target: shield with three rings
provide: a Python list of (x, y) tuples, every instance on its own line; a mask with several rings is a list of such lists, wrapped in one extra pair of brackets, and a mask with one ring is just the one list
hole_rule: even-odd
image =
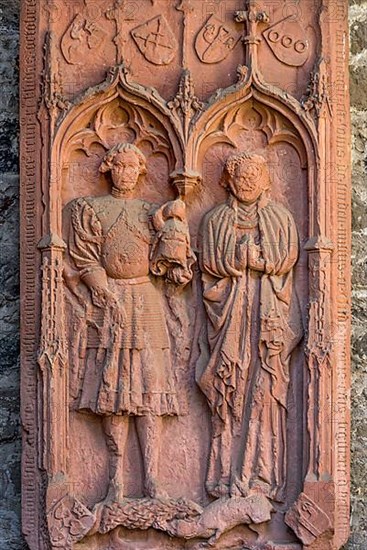
[(308, 40), (305, 31), (297, 20), (292, 15), (276, 23), (272, 26), (264, 31), (263, 35), (268, 45), (277, 59), (289, 66), (302, 66), (308, 58), (310, 49)]

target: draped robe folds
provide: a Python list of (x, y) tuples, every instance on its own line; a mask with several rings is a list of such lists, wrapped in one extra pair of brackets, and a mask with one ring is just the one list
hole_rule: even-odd
[[(82, 364), (81, 387), (77, 401), (77, 409), (104, 415), (179, 415), (176, 383), (171, 361), (170, 342), (166, 324), (162, 292), (156, 283), (153, 273), (164, 275), (168, 268), (172, 271), (178, 270), (180, 278), (187, 282), (192, 276), (191, 268), (193, 257), (189, 243), (188, 229), (179, 203), (181, 215), (176, 224), (173, 212), (167, 232), (163, 222), (158, 238), (153, 226), (154, 215), (158, 212), (157, 207), (138, 199), (117, 199), (108, 196), (78, 199), (72, 204), (69, 246), (69, 252), (82, 280), (92, 276), (104, 281), (104, 288), (114, 297), (115, 305), (96, 306), (93, 302), (86, 303), (86, 334), (84, 349), (79, 352)], [(159, 237), (165, 240), (165, 246), (159, 246)], [(164, 265), (166, 270), (157, 271), (159, 265)], [(116, 307), (120, 316), (116, 318)]]
[[(198, 362), (197, 383), (207, 398), (212, 413), (213, 429), (207, 484), (208, 491), (217, 496), (212, 490), (220, 484), (236, 485), (241, 494), (246, 495), (251, 488), (257, 486), (268, 496), (280, 499), (284, 490), (286, 457), (286, 417), (290, 354), (302, 337), (300, 313), (293, 286), (293, 268), (298, 258), (298, 237), (294, 221), (288, 210), (280, 205), (260, 200), (257, 205), (256, 228), (264, 271), (260, 272), (240, 268), (237, 254), (239, 238), (238, 221), (240, 215), (245, 219), (244, 206), (231, 196), (228, 203), (220, 205), (208, 213), (204, 219), (201, 232), (200, 258), (203, 286), (203, 297), (208, 320), (207, 329), (209, 354)], [(254, 229), (242, 230), (242, 236), (253, 233)], [(237, 437), (241, 442), (235, 449), (233, 442)]]

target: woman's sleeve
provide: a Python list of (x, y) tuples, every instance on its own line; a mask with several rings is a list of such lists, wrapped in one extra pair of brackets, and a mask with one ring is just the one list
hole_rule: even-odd
[[(199, 242), (200, 240), (200, 267), (202, 272), (218, 278), (237, 277), (242, 275), (242, 271), (238, 268), (236, 258), (236, 242), (233, 233), (233, 228), (228, 226), (228, 220), (214, 220), (210, 215), (205, 218), (201, 228)], [(220, 228), (216, 226), (222, 221)]]

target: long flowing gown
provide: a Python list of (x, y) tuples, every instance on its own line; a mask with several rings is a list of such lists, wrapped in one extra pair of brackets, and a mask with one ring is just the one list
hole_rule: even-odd
[[(197, 382), (207, 398), (212, 414), (213, 430), (207, 478), (207, 490), (214, 496), (221, 496), (217, 489), (220, 484), (228, 487), (235, 485), (240, 494), (247, 495), (249, 490), (256, 487), (272, 498), (282, 499), (286, 475), (287, 446), (286, 439), (286, 420), (290, 354), (302, 337), (301, 320), (293, 283), (293, 268), (298, 258), (298, 237), (294, 221), (289, 211), (283, 206), (262, 200), (248, 208), (231, 196), (229, 201), (213, 209), (204, 218), (201, 234), (200, 264), (202, 272), (203, 296), (207, 317), (207, 335), (209, 351), (205, 360), (200, 359), (198, 363)], [(239, 241), (246, 235), (258, 244), (264, 264), (264, 272), (240, 268), (237, 253)]]

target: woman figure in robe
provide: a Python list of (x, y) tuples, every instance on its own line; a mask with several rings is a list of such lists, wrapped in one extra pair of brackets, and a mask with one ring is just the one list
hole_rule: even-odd
[(267, 199), (266, 192), (270, 186), (270, 176), (265, 156), (249, 153), (239, 153), (227, 159), (221, 183), (230, 191), (227, 202), (214, 208), (204, 217), (200, 239), (200, 265), (202, 274), (203, 296), (207, 319), (207, 349), (202, 351), (198, 364), (197, 383), (207, 398), (212, 414), (212, 435), (206, 486), (212, 496), (246, 496), (253, 491), (260, 491), (271, 499), (282, 500), (284, 496), (287, 458), (287, 395), (289, 383), (289, 368), (291, 353), (302, 337), (301, 320), (293, 282), (293, 269), (298, 257), (298, 235), (293, 217), (286, 208)]

